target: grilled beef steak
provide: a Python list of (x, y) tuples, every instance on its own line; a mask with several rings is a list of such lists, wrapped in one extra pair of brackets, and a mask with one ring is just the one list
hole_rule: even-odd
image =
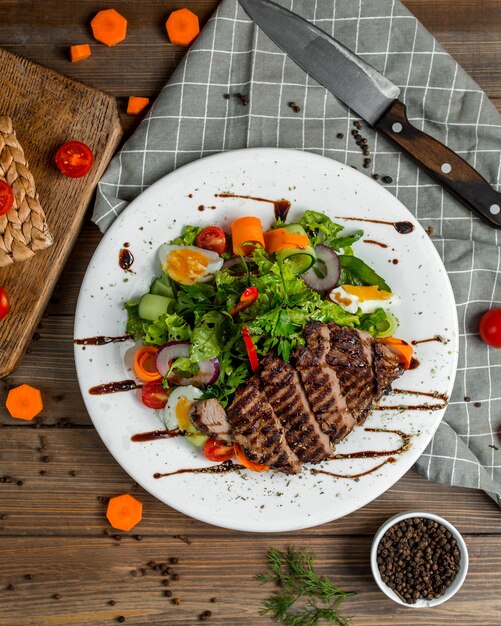
[(291, 364), (285, 362), (273, 353), (269, 353), (261, 363), (261, 379), (264, 393), (284, 428), (286, 439), (290, 447), (302, 462), (316, 463), (328, 457), (333, 453), (329, 438), (321, 429), (308, 403), (297, 372)]
[(332, 456), (332, 445), (347, 435), (356, 423), (363, 422), (374, 401), (379, 400), (394, 380), (404, 372), (397, 354), (393, 350), (364, 331), (312, 321), (305, 328), (303, 334), (306, 344), (297, 350), (296, 362), (287, 363), (273, 353), (269, 353), (262, 361), (260, 375), (253, 375), (237, 388), (233, 401), (226, 412), (219, 402), (214, 398), (197, 402), (190, 411), (191, 421), (201, 432), (229, 444), (234, 441), (239, 443), (248, 459), (287, 473), (298, 473), (301, 469), (301, 462), (315, 463)]
[(392, 382), (402, 375), (404, 369), (396, 353), (388, 346), (377, 341), (374, 341), (373, 348), (373, 367), (376, 381), (375, 396), (375, 400), (379, 400), (382, 396), (390, 387)]
[(340, 327), (334, 323), (328, 323), (330, 334), (330, 349), (326, 357), (326, 361), (334, 370), (339, 380), (340, 386), (344, 393), (347, 405), (357, 423), (362, 423), (366, 417), (375, 397), (376, 385), (375, 377), (372, 367), (372, 354), (374, 339), (366, 333), (362, 334), (355, 330), (348, 327)]
[(297, 360), (296, 364), (311, 408), (322, 429), (330, 438), (333, 443), (337, 442), (348, 434), (355, 424), (355, 420), (347, 405), (346, 398), (340, 384), (340, 381), (335, 371), (327, 362), (326, 358), (330, 351), (330, 332), (327, 325), (315, 321), (307, 324), (304, 330), (303, 335), (306, 340), (306, 345), (299, 348), (297, 352)]
[(286, 473), (298, 473), (301, 469), (301, 463), (286, 441), (284, 431), (272, 407), (260, 387), (260, 378), (254, 375), (238, 387), (233, 401), (227, 411), (228, 421), (231, 425), (235, 440), (239, 443), (248, 459), (280, 470)]
[(234, 441), (231, 431), (231, 427), (228, 421), (226, 413), (221, 404), (214, 398), (210, 398), (193, 404), (190, 410), (189, 416), (191, 421), (196, 428), (203, 433), (209, 436), (224, 442), (230, 444)]

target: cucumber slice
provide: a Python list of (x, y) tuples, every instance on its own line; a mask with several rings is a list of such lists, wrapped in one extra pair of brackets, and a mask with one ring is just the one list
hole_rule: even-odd
[(152, 294), (144, 294), (139, 302), (138, 313), (141, 318), (150, 321), (156, 321), (160, 316), (173, 311), (175, 307), (175, 302), (173, 299), (158, 295)]
[(302, 250), (297, 248), (289, 248), (281, 250), (276, 253), (276, 258), (280, 263), (289, 265), (294, 274), (303, 274), (316, 262), (316, 255), (314, 249), (310, 246)]
[(156, 278), (152, 284), (150, 288), (150, 294), (163, 296), (169, 298), (174, 298), (174, 293), (172, 287), (164, 282), (160, 278)]
[[(309, 246), (303, 250), (296, 248), (290, 248), (281, 250), (276, 253), (276, 257), (279, 262), (289, 265), (295, 274), (303, 274), (316, 262), (316, 255), (312, 246)], [(294, 234), (305, 236), (308, 237), (303, 227), (299, 224), (290, 224), (284, 227), (286, 230)]]
[(201, 433), (196, 434), (187, 433), (185, 436), (186, 440), (190, 442), (193, 445), (200, 447), (204, 446), (207, 441), (209, 437)]
[(307, 234), (303, 227), (300, 224), (294, 223), (284, 226), (285, 230), (286, 230), (291, 233), (300, 235), (307, 236)]

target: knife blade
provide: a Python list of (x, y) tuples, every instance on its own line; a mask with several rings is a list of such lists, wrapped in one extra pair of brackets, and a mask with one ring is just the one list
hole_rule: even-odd
[(310, 22), (269, 0), (239, 0), (240, 4), (267, 36), (307, 73), (385, 136), (391, 140), (423, 169), (466, 206), (492, 227), (501, 228), (501, 195), (476, 170), (457, 154), (439, 141), (415, 127), (408, 120), (405, 104), (399, 100), (400, 89), (387, 78), (342, 44)]

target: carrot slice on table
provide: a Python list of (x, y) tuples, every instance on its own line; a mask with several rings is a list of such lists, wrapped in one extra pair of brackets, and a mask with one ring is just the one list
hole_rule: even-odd
[(156, 357), (158, 349), (152, 346), (142, 346), (136, 353), (134, 359), (134, 370), (137, 377), (140, 381), (145, 383), (157, 381), (162, 379), (161, 375), (158, 371), (156, 365)]
[(309, 244), (309, 240), (307, 236), (290, 232), (283, 228), (280, 228), (264, 233), (264, 238), (266, 251), (270, 253), (274, 253), (284, 249), (294, 248), (305, 249)]
[(150, 102), (149, 98), (145, 97), (130, 96), (128, 100), (127, 113), (131, 115), (139, 115), (144, 112), (147, 107), (148, 107)]
[(91, 50), (89, 44), (83, 44), (79, 45), (74, 45), (70, 47), (70, 58), (72, 63), (78, 62), (86, 59), (91, 56)]
[(126, 38), (127, 24), (127, 20), (114, 9), (107, 9), (98, 12), (95, 17), (91, 20), (91, 26), (94, 38), (98, 41), (109, 46), (113, 46)]
[(39, 414), (43, 409), (43, 403), (40, 390), (29, 385), (23, 384), (9, 391), (6, 402), (6, 407), (12, 417), (25, 420), (31, 420)]
[(240, 254), (245, 255), (250, 253), (258, 243), (264, 248), (265, 245), (261, 222), (259, 218), (250, 216), (239, 218), (232, 223), (231, 228), (233, 251), (236, 254)]
[(387, 345), (395, 351), (399, 357), (405, 369), (409, 369), (412, 360), (413, 352), (413, 348), (410, 344), (403, 340), (395, 337), (388, 337), (384, 338), (378, 339), (378, 341)]
[(191, 10), (184, 8), (172, 12), (165, 24), (168, 36), (171, 43), (176, 45), (189, 46), (198, 35), (200, 33), (200, 29), (198, 17)]
[(141, 521), (142, 517), (142, 503), (129, 494), (122, 494), (122, 495), (111, 498), (108, 504), (106, 515), (110, 523), (113, 528), (125, 531), (129, 531)]
[(245, 455), (241, 447), (238, 443), (234, 443), (234, 449), (236, 457), (241, 464), (245, 467), (253, 471), (258, 472), (270, 470), (268, 466), (249, 460)]

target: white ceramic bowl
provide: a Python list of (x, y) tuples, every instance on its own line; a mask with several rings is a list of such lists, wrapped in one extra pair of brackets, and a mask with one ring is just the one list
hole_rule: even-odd
[[(461, 535), (455, 527), (443, 518), (432, 513), (421, 511), (406, 511), (395, 515), (388, 519), (379, 529), (374, 537), (371, 548), (371, 567), (373, 576), (380, 589), (391, 599), (398, 604), (411, 608), (426, 608), (436, 606), (448, 600), (459, 590), (463, 583), (467, 573), (469, 560), (467, 547)], [(443, 525), (446, 529), (450, 531), (456, 540), (460, 554), (460, 568), (455, 578), (444, 594), (440, 597), (429, 600), (421, 598), (412, 604), (407, 603), (400, 599), (396, 593), (382, 581), (377, 562), (377, 552), (378, 546), (383, 536), (390, 527), (399, 522), (407, 518), (422, 518), (431, 519)]]

